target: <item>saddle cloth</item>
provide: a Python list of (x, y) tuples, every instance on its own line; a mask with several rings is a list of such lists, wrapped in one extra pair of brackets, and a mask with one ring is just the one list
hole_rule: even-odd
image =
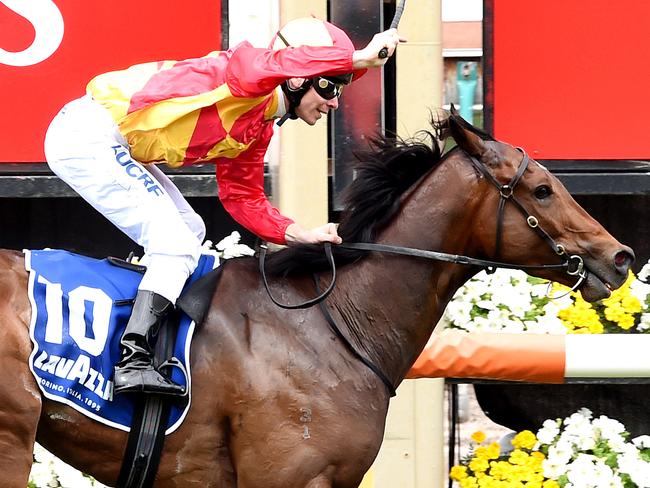
[[(120, 357), (120, 338), (128, 320), (142, 274), (134, 270), (116, 266), (106, 259), (99, 260), (60, 250), (25, 250), (25, 265), (29, 275), (28, 293), (32, 308), (30, 336), (34, 346), (28, 363), (44, 396), (52, 400), (64, 403), (93, 419), (121, 430), (129, 431), (136, 402), (132, 395), (113, 395), (113, 367)], [(189, 377), (189, 351), (195, 323), (182, 313), (173, 355), (184, 365)], [(185, 402), (177, 402), (172, 406), (166, 435), (180, 427), (191, 403), (191, 385), (185, 385), (190, 392)], [(185, 288), (218, 265), (218, 259), (213, 255), (202, 255), (197, 269), (187, 282)], [(182, 385), (186, 378), (180, 370), (173, 368), (172, 379)]]

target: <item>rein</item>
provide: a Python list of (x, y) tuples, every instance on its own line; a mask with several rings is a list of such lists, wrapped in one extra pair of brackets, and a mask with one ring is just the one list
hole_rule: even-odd
[[(462, 265), (479, 266), (485, 268), (488, 273), (493, 273), (497, 268), (526, 270), (531, 269), (565, 269), (567, 274), (578, 278), (571, 291), (578, 289), (587, 276), (583, 260), (579, 255), (568, 255), (563, 245), (558, 243), (540, 226), (537, 218), (528, 212), (524, 206), (514, 195), (514, 190), (528, 167), (530, 160), (523, 148), (517, 148), (523, 155), (522, 160), (513, 178), (507, 184), (501, 185), (484, 164), (472, 156), (468, 155), (475, 168), (498, 190), (500, 197), (497, 212), (495, 256), (500, 257), (505, 208), (506, 202), (512, 202), (525, 218), (527, 223), (554, 251), (564, 262), (556, 264), (523, 265), (480, 259), (466, 256), (393, 245), (363, 242), (338, 244), (342, 248), (385, 253), (422, 258)], [(295, 304), (283, 304), (273, 296), (269, 286), (265, 270), (265, 260), (268, 246), (261, 244), (259, 255), (259, 269), (266, 290), (273, 303), (284, 309), (304, 309), (319, 303), (328, 324), (351, 352), (380, 378), (390, 392), (391, 396), (395, 396), (395, 389), (393, 385), (376, 365), (359, 353), (337, 326), (323, 302), (333, 290), (336, 282), (336, 268), (331, 243), (324, 243), (324, 251), (331, 268), (331, 282), (321, 294), (316, 276), (314, 278), (317, 296), (307, 301)]]
[[(578, 276), (578, 281), (573, 290), (577, 288), (586, 277), (583, 260), (580, 256), (574, 255), (568, 256), (564, 262), (556, 264), (522, 265), (486, 260), (460, 255), (400, 246), (372, 243), (359, 242), (355, 243), (341, 243), (338, 247), (350, 249), (401, 255), (428, 259), (462, 265), (470, 265), (491, 268), (518, 269), (522, 270), (533, 269), (561, 269), (566, 268), (566, 273), (571, 276)], [(259, 255), (259, 269), (267, 293), (274, 304), (285, 309), (301, 309), (308, 308), (325, 300), (334, 288), (336, 280), (336, 265), (332, 254), (331, 243), (325, 243), (324, 247), (326, 256), (329, 262), (332, 276), (330, 283), (326, 289), (317, 296), (307, 301), (292, 305), (282, 303), (274, 297), (270, 289), (265, 269), (265, 260), (267, 252), (267, 245), (261, 245)]]

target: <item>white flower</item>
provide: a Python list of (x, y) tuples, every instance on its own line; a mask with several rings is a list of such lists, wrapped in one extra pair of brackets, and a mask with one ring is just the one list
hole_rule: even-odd
[(586, 488), (601, 488), (600, 481), (597, 477), (599, 471), (596, 466), (598, 459), (591, 455), (580, 453), (568, 467), (567, 473), (567, 477), (571, 483), (577, 487)]
[(640, 322), (637, 327), (638, 330), (643, 332), (649, 330), (650, 330), (650, 313), (642, 313), (641, 316)]
[(634, 483), (639, 487), (646, 488), (650, 487), (650, 463), (641, 459), (639, 455), (638, 451), (628, 451), (617, 458), (619, 472), (628, 474)]
[(254, 250), (249, 247), (249, 246), (239, 243), (241, 236), (239, 232), (233, 231), (230, 235), (224, 238), (216, 244), (215, 248), (219, 251), (224, 259), (229, 259), (235, 257), (246, 256), (250, 256), (254, 255)]
[(236, 244), (231, 246), (224, 249), (223, 252), (223, 259), (229, 259), (234, 257), (247, 256), (252, 256), (255, 254), (253, 249), (246, 245), (242, 244)]
[(233, 231), (230, 235), (225, 237), (215, 245), (216, 249), (220, 251), (224, 251), (227, 248), (235, 245), (239, 243), (241, 236), (239, 232)]
[(571, 444), (564, 442), (558, 442), (558, 444), (549, 447), (547, 458), (542, 463), (543, 472), (545, 477), (552, 479), (556, 479), (560, 476), (566, 473), (569, 464), (573, 455), (573, 447)]
[(633, 445), (640, 449), (646, 449), (650, 448), (650, 436), (648, 435), (642, 435), (637, 437), (632, 440)]
[(38, 488), (44, 488), (49, 486), (53, 486), (57, 482), (50, 463), (46, 462), (35, 462), (32, 467), (29, 480), (35, 484)]
[(650, 260), (649, 262), (645, 264), (637, 275), (639, 279), (645, 282), (647, 282), (650, 275)]
[(54, 461), (54, 469), (58, 475), (58, 480), (62, 488), (78, 488), (91, 487), (92, 483), (91, 479), (84, 476), (82, 473), (57, 459)]
[(551, 444), (560, 432), (560, 422), (556, 420), (556, 421), (548, 419), (544, 421), (541, 429), (538, 430), (536, 437), (540, 444)]
[(548, 284), (532, 279), (522, 271), (502, 269), (493, 274), (479, 273), (458, 290), (446, 309), (444, 323), (451, 327), (471, 331), (518, 333), (529, 331), (539, 333), (566, 333), (566, 328), (557, 316), (557, 312), (571, 303), (571, 298), (566, 303), (561, 301), (561, 306), (552, 302), (547, 298)]
[(34, 445), (34, 453), (35, 461), (33, 464), (29, 479), (38, 488), (84, 488), (88, 487), (103, 488), (107, 488), (102, 484), (93, 479), (86, 476), (63, 462), (37, 444)]
[[(640, 276), (637, 276), (638, 279), (633, 281), (630, 285), (630, 290), (631, 294), (637, 298), (641, 303), (644, 303), (647, 297), (650, 292), (650, 284), (644, 282)], [(648, 267), (648, 263), (644, 268)]]

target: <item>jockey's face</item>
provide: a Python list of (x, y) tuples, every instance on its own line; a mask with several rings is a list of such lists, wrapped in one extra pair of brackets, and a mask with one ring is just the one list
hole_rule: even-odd
[(297, 116), (308, 124), (313, 125), (321, 118), (323, 114), (327, 114), (331, 110), (336, 110), (339, 106), (337, 97), (328, 100), (320, 96), (311, 86), (301, 99), (300, 105), (294, 110)]

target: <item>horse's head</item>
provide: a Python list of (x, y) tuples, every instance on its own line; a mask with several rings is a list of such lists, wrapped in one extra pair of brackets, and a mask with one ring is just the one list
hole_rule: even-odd
[(528, 265), (570, 263), (566, 269), (530, 269), (530, 273), (571, 286), (576, 283), (577, 277), (566, 272), (576, 270), (583, 260), (586, 277), (580, 288), (583, 297), (590, 302), (604, 298), (625, 281), (634, 258), (633, 251), (616, 240), (574, 200), (559, 180), (540, 164), (529, 158), (523, 150), (494, 140), (472, 127), (452, 111), (447, 123), (447, 128), (459, 147), (466, 153), (480, 180), (473, 201), (475, 206), (474, 239), (480, 253), (489, 258), (503, 262)]

